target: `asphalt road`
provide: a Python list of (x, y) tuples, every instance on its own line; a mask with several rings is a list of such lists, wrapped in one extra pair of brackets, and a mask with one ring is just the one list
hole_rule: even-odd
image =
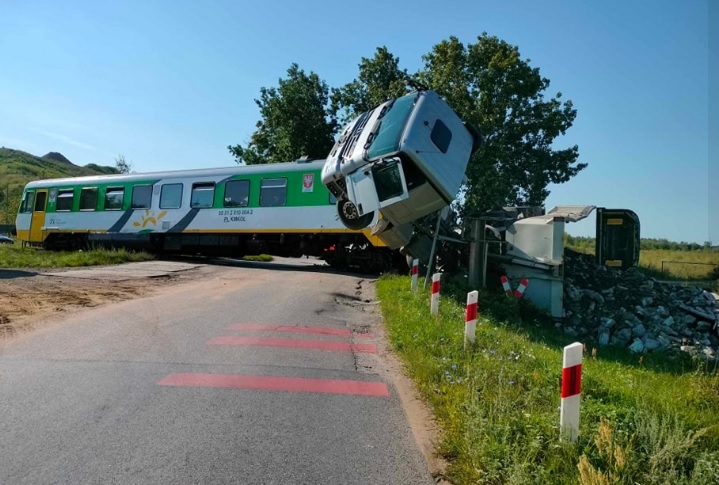
[(38, 330), (0, 345), (0, 483), (98, 483), (378, 484), (427, 484), (434, 483), (412, 434), (395, 389), (387, 375), (376, 325), (377, 316), (366, 301), (369, 283), (357, 277), (279, 265), (218, 266), (190, 283), (167, 288), (155, 296), (90, 309), (49, 323)]

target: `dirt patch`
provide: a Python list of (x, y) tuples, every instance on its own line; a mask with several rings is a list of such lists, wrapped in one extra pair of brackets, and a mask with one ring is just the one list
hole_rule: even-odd
[(147, 296), (162, 288), (193, 277), (193, 271), (156, 278), (138, 278), (121, 281), (109, 281), (101, 279), (85, 279), (57, 276), (48, 276), (41, 274), (36, 270), (2, 270), (0, 280), (0, 337), (9, 337), (21, 331), (36, 327), (43, 317), (53, 314), (77, 311), (78, 309), (97, 306), (105, 303), (130, 299), (141, 295)]

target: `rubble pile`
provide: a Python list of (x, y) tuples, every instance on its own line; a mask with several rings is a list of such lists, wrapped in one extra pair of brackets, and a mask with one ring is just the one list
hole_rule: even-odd
[(659, 282), (655, 279), (647, 276), (639, 269), (633, 268), (623, 271), (596, 264), (593, 257), (565, 249), (564, 306), (565, 317), (560, 325), (567, 334), (591, 340), (601, 346), (608, 345), (625, 346), (637, 354), (652, 351), (685, 351), (696, 357), (712, 361), (719, 359), (719, 339), (717, 335), (717, 323), (719, 319), (719, 296), (697, 287), (687, 287)]

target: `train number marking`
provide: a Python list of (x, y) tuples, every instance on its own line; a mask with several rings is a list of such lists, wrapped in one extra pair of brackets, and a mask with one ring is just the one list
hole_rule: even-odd
[(246, 222), (246, 217), (253, 214), (253, 209), (225, 209), (218, 211), (218, 216), (222, 217), (223, 223), (228, 224), (235, 223), (239, 223)]

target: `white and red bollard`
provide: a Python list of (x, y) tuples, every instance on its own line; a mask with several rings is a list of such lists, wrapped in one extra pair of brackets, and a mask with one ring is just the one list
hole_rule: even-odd
[(581, 383), (583, 344), (576, 342), (568, 346), (564, 347), (563, 360), (563, 367), (561, 389), (560, 430), (560, 439), (575, 442), (579, 433)]
[(414, 259), (412, 263), (411, 272), (411, 291), (416, 291), (418, 286), (419, 259)]
[(511, 297), (513, 294), (508, 278), (505, 276), (501, 276), (501, 281), (503, 289), (506, 295)]
[(440, 281), (441, 273), (436, 273), (432, 275), (431, 298), (431, 314), (436, 316), (438, 313), (439, 304), (440, 286)]
[(475, 341), (476, 335), (476, 330), (478, 311), (478, 291), (472, 291), (467, 294), (466, 314), (465, 325), (464, 346), (465, 350), (469, 350)]
[(527, 278), (523, 278), (520, 283), (520, 284), (517, 289), (514, 293), (515, 298), (520, 299), (521, 299), (529, 283), (529, 282)]

